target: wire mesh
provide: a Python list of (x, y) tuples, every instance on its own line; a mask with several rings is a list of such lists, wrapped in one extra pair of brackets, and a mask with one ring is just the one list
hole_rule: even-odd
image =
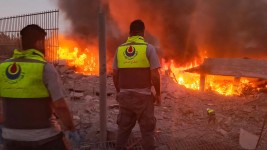
[[(156, 150), (208, 150), (243, 150), (237, 145), (232, 145), (228, 143), (230, 142), (219, 140), (221, 139), (215, 139), (211, 141), (206, 140), (208, 139), (194, 138), (188, 138), (184, 139), (176, 138), (166, 134), (156, 134), (155, 138), (157, 147)], [(114, 150), (115, 148), (116, 142), (114, 141), (106, 141), (108, 142), (96, 143), (84, 143), (81, 145), (80, 150)], [(128, 145), (126, 149), (131, 150), (143, 150), (142, 145), (141, 146), (142, 141), (141, 137), (137, 134), (137, 136), (132, 136), (129, 140), (127, 145)]]
[(14, 49), (21, 49), (20, 38), (20, 33), (19, 33), (21, 29), (30, 24), (36, 24), (45, 29), (47, 33), (46, 40), (46, 49), (45, 56), (48, 61), (54, 62), (58, 62), (58, 55), (57, 51), (59, 46), (58, 33), (59, 11), (57, 10), (50, 10), (52, 11), (47, 11), (36, 13), (27, 14), (8, 17), (0, 18), (0, 56), (5, 57), (9, 57), (11, 56)]

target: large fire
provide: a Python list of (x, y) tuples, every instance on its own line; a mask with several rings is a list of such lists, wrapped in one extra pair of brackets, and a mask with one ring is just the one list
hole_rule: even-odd
[[(205, 91), (210, 90), (226, 96), (235, 95), (240, 95), (244, 94), (245, 90), (249, 90), (251, 91), (256, 89), (258, 88), (253, 85), (251, 81), (254, 79), (245, 78), (241, 78), (237, 81), (234, 77), (222, 76), (208, 75), (206, 76), (205, 85)], [(161, 72), (169, 76), (176, 82), (180, 85), (182, 85), (186, 87), (187, 88), (194, 90), (200, 90), (200, 75), (196, 73), (193, 73), (185, 72), (185, 70), (195, 67), (200, 66), (201, 62), (197, 63), (195, 60), (195, 62), (190, 64), (190, 65), (179, 67), (175, 67), (174, 61), (172, 60), (168, 62), (166, 62), (163, 58), (162, 61), (163, 67)]]
[(58, 52), (58, 56), (60, 60), (64, 60), (66, 61), (68, 66), (72, 68), (78, 73), (80, 73), (86, 75), (97, 75), (99, 71), (98, 58), (98, 49), (96, 45), (95, 47), (95, 44), (90, 45), (83, 49), (82, 49), (77, 46), (80, 44), (72, 40), (67, 39), (63, 37), (60, 38), (61, 43)]
[[(58, 55), (60, 60), (65, 60), (68, 66), (72, 68), (78, 73), (86, 75), (99, 75), (98, 52), (98, 48), (95, 43), (83, 49), (77, 47), (78, 43), (71, 40), (67, 40), (66, 38), (60, 37), (61, 43), (59, 48)], [(208, 57), (204, 55), (200, 61), (195, 61), (191, 64), (179, 67), (175, 66), (174, 60), (166, 62), (163, 58), (161, 62), (162, 64), (162, 73), (169, 76), (176, 82), (180, 85), (182, 85), (189, 89), (196, 90), (200, 90), (200, 75), (196, 73), (190, 73), (185, 71), (185, 70), (198, 66), (203, 63), (204, 58)], [(207, 75), (205, 82), (205, 90), (215, 91), (220, 94), (228, 96), (229, 95), (242, 95), (245, 89), (249, 87), (253, 87), (249, 79), (245, 78), (240, 78), (237, 82), (234, 77), (221, 76)]]

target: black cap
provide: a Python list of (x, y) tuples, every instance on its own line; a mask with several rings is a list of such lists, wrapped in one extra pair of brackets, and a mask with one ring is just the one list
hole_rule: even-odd
[(35, 24), (30, 24), (32, 25), (28, 25), (25, 27), (20, 31), (20, 35), (23, 37), (32, 37), (30, 38), (41, 40), (39, 39), (44, 39), (44, 38), (46, 35), (47, 34), (44, 29), (39, 26)]

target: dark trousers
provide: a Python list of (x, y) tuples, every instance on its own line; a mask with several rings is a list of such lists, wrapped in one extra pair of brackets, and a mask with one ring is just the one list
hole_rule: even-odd
[(145, 150), (155, 150), (154, 132), (156, 124), (156, 120), (154, 114), (154, 110), (153, 97), (150, 95), (146, 95), (134, 92), (123, 92), (118, 94), (118, 100), (120, 107), (120, 108), (117, 120), (118, 128), (118, 132), (116, 144), (116, 149), (119, 150), (125, 149), (127, 146), (128, 139), (137, 121), (138, 121), (142, 137), (142, 145)]
[(4, 143), (4, 150), (67, 150), (67, 148), (64, 141), (63, 140), (63, 135), (61, 132), (60, 134), (50, 138), (39, 141), (22, 141), (6, 140), (5, 138)]

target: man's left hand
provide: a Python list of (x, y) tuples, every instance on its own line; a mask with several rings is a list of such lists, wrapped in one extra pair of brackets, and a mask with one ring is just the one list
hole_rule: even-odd
[(155, 98), (154, 103), (155, 106), (161, 106), (161, 96), (159, 95), (155, 95), (154, 98)]

